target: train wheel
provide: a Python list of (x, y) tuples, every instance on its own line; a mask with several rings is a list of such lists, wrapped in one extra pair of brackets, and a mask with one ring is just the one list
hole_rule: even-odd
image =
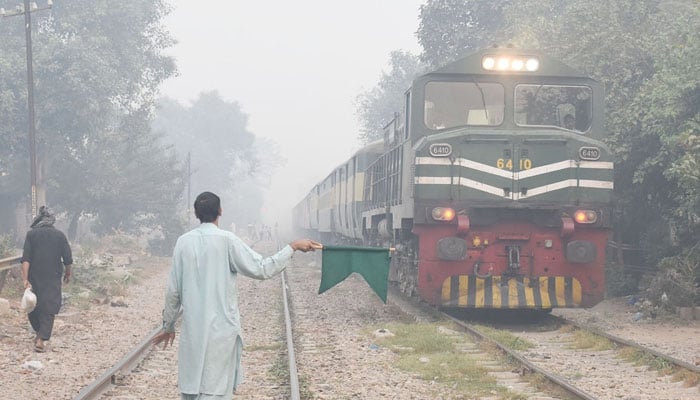
[(406, 296), (411, 297), (417, 294), (418, 272), (417, 261), (418, 237), (411, 233), (409, 229), (400, 230), (399, 238), (401, 243), (397, 247), (399, 250), (397, 255), (401, 261), (399, 269), (401, 290)]
[(397, 272), (399, 284), (399, 287), (402, 293), (409, 297), (413, 296), (416, 293), (418, 277), (418, 270), (415, 266), (415, 261), (414, 257), (408, 256), (407, 258), (406, 254), (401, 254), (401, 262), (398, 268)]

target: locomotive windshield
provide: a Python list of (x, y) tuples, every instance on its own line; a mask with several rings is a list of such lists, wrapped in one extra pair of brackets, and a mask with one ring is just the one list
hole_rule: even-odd
[(468, 125), (494, 126), (502, 124), (504, 113), (504, 89), (502, 85), (494, 83), (458, 82), (439, 82), (435, 81), (425, 84), (425, 104), (424, 123), (429, 129), (436, 130)]
[(580, 133), (585, 132), (591, 127), (592, 113), (592, 92), (590, 87), (580, 86), (543, 85), (524, 84), (516, 86), (515, 93), (515, 122), (521, 126), (551, 126), (573, 131)]

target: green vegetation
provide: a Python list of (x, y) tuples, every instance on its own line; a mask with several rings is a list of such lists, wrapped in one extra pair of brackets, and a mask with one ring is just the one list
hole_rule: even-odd
[(693, 387), (700, 384), (700, 374), (681, 368), (677, 367), (665, 360), (648, 353), (632, 347), (623, 347), (618, 351), (618, 355), (621, 359), (639, 366), (645, 365), (663, 375), (671, 375), (674, 381), (679, 382), (684, 382), (687, 387)]
[(238, 102), (223, 100), (217, 91), (200, 94), (191, 105), (183, 105), (172, 99), (164, 98), (159, 100), (153, 126), (155, 130), (166, 132), (168, 140), (173, 143), (178, 156), (184, 160), (189, 157), (192, 167), (191, 192), (194, 197), (202, 191), (218, 188), (216, 192), (221, 198), (225, 210), (219, 225), (227, 228), (233, 220), (240, 227), (260, 220), (260, 205), (263, 201), (263, 182), (269, 182), (270, 173), (282, 164), (283, 158), (279, 156), (276, 144), (263, 138), (257, 138), (248, 128), (248, 117)]
[(12, 236), (7, 234), (0, 234), (0, 258), (4, 258), (13, 256), (14, 250)]
[[(667, 311), (674, 312), (676, 307), (689, 307), (700, 303), (700, 262), (700, 243), (683, 255), (664, 258), (659, 264), (660, 272), (652, 279), (648, 285), (649, 298), (654, 300), (654, 303), (658, 305)], [(667, 301), (660, 300), (665, 292), (667, 295)]]
[(72, 306), (84, 309), (89, 308), (91, 304), (104, 304), (109, 303), (116, 297), (125, 296), (130, 286), (139, 284), (153, 266), (154, 262), (165, 262), (164, 260), (142, 254), (134, 263), (127, 266), (110, 266), (107, 260), (105, 265), (93, 265), (95, 255), (90, 252), (77, 255), (72, 270), (71, 284), (63, 284), (63, 291), (68, 303)]
[[(125, 0), (119, 8), (103, 2), (77, 0), (54, 4), (50, 12), (37, 13), (32, 17), (36, 121), (36, 136), (47, 195), (46, 201), (69, 221), (68, 236), (75, 239), (79, 218), (88, 215), (93, 219), (93, 230), (99, 234), (106, 234), (117, 228), (134, 233), (144, 227), (162, 229), (173, 215), (183, 187), (181, 163), (170, 149), (150, 127), (155, 97), (162, 82), (176, 73), (174, 60), (163, 52), (174, 43), (161, 24), (170, 9), (164, 1)], [(26, 78), (24, 24), (21, 18), (6, 18), (0, 26), (0, 35), (7, 39), (0, 42), (0, 64), (3, 72), (0, 76), (0, 158), (3, 170), (12, 172), (0, 181), (3, 207), (0, 211), (0, 227), (13, 229), (15, 205), (25, 201), (30, 171), (26, 154), (26, 115), (18, 110), (26, 110)], [(15, 3), (0, 0), (0, 6), (11, 9)]]
[(506, 331), (496, 329), (486, 326), (481, 325), (476, 327), (481, 333), (515, 351), (524, 351), (536, 347), (533, 343), (521, 338)]
[[(450, 331), (441, 329), (441, 324), (413, 323), (415, 324), (392, 324), (382, 327), (395, 335), (375, 339), (377, 344), (386, 347), (398, 355), (396, 366), (401, 369), (418, 374), (422, 379), (438, 382), (457, 391), (472, 396), (492, 396), (497, 393), (503, 399), (519, 399), (522, 397), (508, 392), (506, 388), (498, 386), (495, 379), (487, 374), (487, 370), (482, 367), (466, 353), (460, 351), (460, 344), (472, 344), (467, 336), (460, 334), (451, 334)], [(448, 329), (454, 328), (449, 325)]]
[[(227, 211), (222, 222), (227, 228), (234, 217), (246, 222), (258, 221), (263, 186), (274, 168), (282, 162), (275, 149), (275, 144), (255, 137), (247, 128), (248, 117), (237, 102), (225, 102), (215, 93), (204, 93), (190, 107), (165, 99), (158, 101), (161, 83), (177, 74), (175, 60), (165, 53), (175, 43), (163, 24), (171, 9), (165, 1), (124, 0), (117, 8), (106, 2), (75, 0), (55, 3), (50, 11), (32, 14), (36, 122), (40, 161), (39, 190), (48, 194), (46, 201), (61, 218), (68, 221), (66, 233), (71, 241), (78, 239), (79, 226), (89, 226), (90, 231), (98, 236), (109, 235), (115, 231), (147, 235), (151, 253), (167, 256), (187, 223), (186, 208), (194, 199), (183, 199), (188, 179), (186, 167), (189, 152), (194, 195), (206, 188), (219, 187)], [(0, 234), (15, 231), (17, 205), (26, 203), (29, 170), (26, 139), (26, 120), (27, 98), (24, 24), (21, 17), (2, 19), (0, 35), (7, 39), (0, 42), (0, 140)], [(0, 8), (13, 9), (17, 2), (0, 0)]]
[(573, 332), (574, 340), (571, 344), (571, 348), (578, 349), (586, 349), (596, 351), (611, 350), (615, 348), (615, 346), (611, 341), (606, 338), (587, 331), (579, 330), (578, 329)]

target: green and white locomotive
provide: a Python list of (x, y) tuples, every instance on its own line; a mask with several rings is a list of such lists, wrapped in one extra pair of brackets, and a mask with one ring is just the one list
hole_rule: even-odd
[(545, 55), (508, 48), (493, 48), (482, 51), (416, 78), (405, 94), (403, 106), (385, 128), (384, 139), (364, 147), (315, 186), (294, 209), (294, 227), (327, 243), (349, 242), (396, 247), (390, 277), (408, 295), (416, 294), (433, 305), (446, 307), (550, 309), (554, 307), (591, 307), (603, 299), (605, 248), (611, 228), (613, 181), (613, 163), (610, 150), (604, 145), (604, 94), (602, 84)]

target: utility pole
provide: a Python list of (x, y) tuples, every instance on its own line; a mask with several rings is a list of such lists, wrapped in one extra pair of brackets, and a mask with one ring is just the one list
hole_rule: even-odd
[(32, 218), (36, 216), (38, 212), (37, 202), (40, 200), (45, 203), (45, 190), (37, 191), (37, 172), (36, 137), (34, 97), (34, 86), (32, 56), (31, 23), (31, 13), (37, 11), (49, 9), (54, 5), (52, 0), (47, 0), (47, 6), (43, 7), (38, 7), (36, 3), (28, 0), (24, 0), (24, 4), (17, 6), (14, 12), (6, 12), (4, 8), (0, 8), (0, 16), (5, 17), (24, 15), (25, 21), (26, 54), (27, 66), (28, 102), (29, 144), (30, 162), (31, 190), (30, 194), (31, 198), (31, 210)]

